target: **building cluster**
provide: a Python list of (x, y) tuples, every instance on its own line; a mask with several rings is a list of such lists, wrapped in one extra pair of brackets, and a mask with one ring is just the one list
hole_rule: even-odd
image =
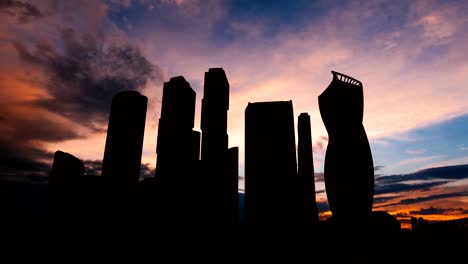
[[(239, 148), (229, 147), (228, 120), (230, 85), (223, 68), (212, 68), (205, 73), (203, 98), (201, 108), (201, 132), (194, 129), (196, 93), (182, 75), (172, 78), (164, 84), (157, 139), (157, 154), (156, 171), (154, 177), (140, 179), (141, 159), (147, 107), (147, 98), (136, 91), (123, 91), (114, 96), (111, 107), (101, 176), (84, 175), (84, 164), (71, 154), (56, 151), (49, 182), (48, 221), (104, 221), (108, 218), (123, 222), (134, 221), (167, 224), (225, 224), (230, 225), (238, 223), (238, 202)], [(314, 172), (310, 116), (303, 112), (298, 116), (297, 129), (298, 140), (296, 145), (295, 118), (292, 101), (249, 103), (245, 110), (245, 224), (257, 226), (266, 224), (281, 225), (313, 225), (319, 222), (315, 194)], [(321, 113), (334, 146), (331, 153), (327, 152), (325, 171), (326, 182), (333, 214), (346, 216), (350, 211), (349, 187), (340, 183), (345, 182), (360, 190), (358, 205), (354, 206), (364, 213), (371, 211), (373, 190), (372, 158), (362, 122), (362, 84), (354, 79), (342, 80), (334, 72), (334, 80), (319, 98)], [(339, 114), (333, 107), (337, 102), (350, 108)], [(357, 152), (353, 155), (344, 157), (351, 147)], [(344, 175), (346, 171), (354, 171), (357, 175)], [(339, 131), (355, 131), (350, 135)]]

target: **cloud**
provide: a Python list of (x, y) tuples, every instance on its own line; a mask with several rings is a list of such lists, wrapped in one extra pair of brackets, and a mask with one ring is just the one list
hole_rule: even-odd
[(432, 206), (428, 208), (422, 208), (418, 210), (414, 211), (409, 211), (410, 214), (427, 215), (432, 215), (436, 214), (440, 215), (449, 214), (468, 214), (468, 210), (466, 210), (462, 208), (442, 208), (432, 207)]
[[(26, 14), (30, 17), (38, 18), (47, 12), (47, 18), (38, 20), (33, 23), (18, 23), (9, 18), (0, 27), (0, 56), (5, 59), (0, 62), (0, 92), (5, 106), (0, 111), (0, 157), (9, 157), (0, 159), (0, 171), (4, 174), (21, 174), (34, 171), (39, 174), (46, 175), (52, 162), (52, 153), (58, 149), (62, 149), (59, 142), (74, 141), (86, 144), (86, 139), (95, 134), (102, 134), (100, 141), (105, 141), (105, 134), (110, 106), (113, 95), (123, 90), (137, 90), (146, 92), (149, 85), (157, 86), (162, 83), (163, 74), (159, 67), (152, 63), (140, 49), (129, 41), (125, 33), (107, 18), (108, 7), (104, 2), (72, 1), (59, 2), (53, 1), (45, 1), (37, 2), (37, 6), (16, 1), (1, 1), (0, 10), (9, 17)], [(67, 146), (67, 152), (74, 153), (80, 146), (71, 147)], [(79, 150), (77, 157), (87, 159), (96, 157), (81, 156)], [(50, 145), (57, 146), (53, 150)], [(20, 171), (22, 165), (25, 172)], [(16, 10), (13, 15), (12, 9)]]
[(20, 1), (10, 0), (0, 0), (0, 14), (5, 14), (11, 16), (16, 17), (18, 23), (25, 23), (30, 22), (45, 16), (37, 7), (29, 3)]
[(425, 153), (427, 151), (424, 149), (410, 149), (406, 150), (406, 153), (413, 155), (417, 155)]
[(324, 173), (316, 173), (314, 174), (315, 180), (315, 182), (323, 182), (324, 180)]
[(403, 166), (407, 165), (423, 163), (423, 162), (427, 162), (439, 159), (445, 157), (442, 155), (433, 155), (431, 156), (427, 156), (417, 157), (400, 161), (394, 165), (397, 166)]
[(329, 205), (327, 201), (317, 201), (317, 208), (319, 212), (320, 213), (321, 213), (325, 212), (330, 211)]
[(107, 48), (96, 37), (84, 34), (79, 34), (74, 30), (70, 28), (61, 32), (61, 38), (64, 48), (63, 54), (47, 42), (37, 43), (34, 52), (29, 51), (23, 43), (16, 43), (15, 47), (19, 56), (23, 61), (40, 67), (47, 75), (46, 87), (50, 97), (36, 100), (35, 104), (50, 111), (60, 114), (73, 121), (97, 129), (96, 122), (105, 123), (107, 118), (110, 105), (113, 95), (123, 90), (133, 90), (142, 89), (148, 81), (153, 80), (161, 81), (162, 75), (156, 66), (152, 65), (138, 49), (130, 45), (120, 45), (113, 43), (107, 43)]
[(374, 197), (373, 202), (374, 205), (387, 202), (388, 201), (398, 198), (402, 197), (398, 195), (391, 195), (393, 196), (388, 196)]
[[(102, 160), (87, 160), (83, 161), (85, 168), (85, 174), (88, 175), (93, 175), (97, 176), (101, 175), (102, 164)], [(155, 168), (151, 167), (150, 164), (144, 163), (142, 165), (141, 163), (140, 173), (140, 177), (141, 179), (149, 177), (153, 177), (155, 174)]]
[(323, 153), (325, 151), (325, 147), (328, 142), (328, 137), (324, 136), (320, 136), (315, 142), (313, 148), (314, 155), (316, 153)]
[(413, 198), (404, 199), (398, 202), (379, 206), (373, 208), (390, 207), (388, 206), (403, 205), (408, 205), (420, 203), (430, 201), (441, 199), (459, 197), (467, 197), (468, 195), (468, 191), (462, 191), (458, 192), (446, 193), (432, 195), (423, 197)]
[[(230, 12), (229, 6), (224, 8), (223, 15), (198, 23), (191, 23), (190, 32), (174, 26), (173, 19), (178, 18), (184, 21), (193, 22), (193, 17), (187, 18), (172, 10), (167, 10), (167, 21), (155, 16), (135, 26), (134, 34), (138, 36), (147, 53), (152, 55), (172, 75), (183, 75), (188, 79), (200, 96), (203, 85), (203, 73), (208, 67), (221, 66), (226, 70), (231, 86), (231, 103), (229, 111), (228, 132), (231, 145), (238, 145), (243, 150), (243, 123), (245, 107), (249, 101), (293, 100), (295, 113), (308, 112), (311, 116), (314, 147), (314, 160), (317, 168), (324, 165), (320, 156), (325, 150), (326, 142), (319, 137), (327, 135), (318, 108), (317, 97), (331, 80), (330, 70), (335, 69), (363, 81), (365, 98), (364, 123), (369, 140), (393, 135), (466, 113), (468, 105), (463, 98), (467, 90), (458, 83), (466, 83), (466, 54), (464, 44), (468, 39), (468, 35), (459, 24), (467, 26), (464, 17), (457, 14), (466, 7), (453, 1), (448, 4), (438, 1), (428, 3), (426, 7), (416, 7), (417, 3), (400, 1), (392, 5), (375, 2), (351, 1), (340, 5), (330, 2), (321, 2), (323, 13), (316, 17), (311, 14), (300, 25), (286, 26), (267, 20), (256, 19), (258, 15), (246, 16), (240, 28), (238, 18)], [(426, 29), (417, 22), (435, 10), (448, 10), (437, 14), (456, 26), (450, 34), (457, 38), (447, 37), (443, 43), (426, 35)], [(200, 10), (208, 10), (209, 4), (201, 2)], [(251, 29), (253, 33), (246, 32), (238, 29)], [(197, 101), (197, 116), (201, 104)], [(314, 10), (305, 10), (306, 14)], [(146, 34), (150, 30), (155, 34)]]
[(440, 194), (432, 195), (424, 197), (412, 198), (401, 200), (400, 203), (405, 205), (412, 204), (440, 199), (454, 197), (464, 197), (468, 196), (468, 191), (465, 191), (463, 192), (446, 193)]
[(423, 180), (458, 180), (468, 178), (468, 164), (465, 165), (447, 166), (446, 167), (430, 168), (418, 171), (410, 174), (392, 175), (380, 176), (375, 179), (376, 185), (380, 186), (384, 186), (398, 183), (406, 181)]
[(398, 217), (410, 217), (410, 215), (408, 213), (404, 212), (398, 212), (400, 213), (393, 214), (393, 216)]
[(376, 165), (378, 166), (374, 166), (374, 172), (376, 172), (383, 169), (385, 166), (381, 165)]
[(49, 174), (51, 163), (43, 161), (47, 159), (52, 160), (53, 154), (38, 148), (28, 147), (19, 148), (14, 144), (0, 140), (0, 179), (9, 179), (29, 177), (29, 176), (36, 175), (45, 176)]
[(374, 195), (386, 194), (391, 193), (395, 193), (408, 192), (417, 190), (421, 190), (426, 191), (436, 186), (442, 185), (448, 182), (445, 181), (441, 181), (443, 182), (438, 181), (440, 182), (430, 182), (415, 184), (394, 183), (387, 185), (379, 186), (375, 186), (374, 191)]
[(468, 150), (468, 147), (464, 147), (466, 146), (463, 144), (462, 144), (458, 146), (459, 150), (464, 151)]

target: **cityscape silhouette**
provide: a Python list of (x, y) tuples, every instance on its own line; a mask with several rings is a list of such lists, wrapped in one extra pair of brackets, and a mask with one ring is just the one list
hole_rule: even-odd
[(333, 216), (325, 221), (319, 221), (316, 194), (313, 158), (312, 131), (309, 113), (300, 113), (297, 124), (298, 144), (296, 148), (293, 101), (252, 102), (245, 108), (245, 198), (238, 195), (239, 149), (228, 145), (229, 82), (223, 68), (211, 68), (205, 73), (204, 92), (201, 109), (201, 132), (194, 130), (196, 93), (182, 76), (174, 77), (164, 84), (157, 139), (157, 164), (155, 175), (139, 180), (147, 104), (147, 98), (134, 91), (123, 91), (114, 96), (111, 107), (101, 176), (84, 175), (84, 164), (79, 158), (59, 150), (55, 153), (48, 186), (45, 223), (50, 225), (70, 223), (90, 224), (111, 222), (125, 225), (140, 223), (161, 227), (174, 226), (191, 228), (224, 226), (237, 229), (243, 236), (272, 229), (276, 232), (294, 230), (311, 236), (336, 238), (366, 234), (375, 239), (405, 243), (418, 243), (427, 239), (468, 239), (466, 219), (429, 224), (422, 218), (411, 218), (412, 232), (404, 231), (395, 217), (384, 211), (372, 211), (374, 188), (374, 169), (371, 150), (362, 121), (364, 106), (363, 86), (361, 82), (344, 74), (332, 71), (333, 80), (318, 98), (320, 112), (329, 136), (324, 173), (326, 192)]

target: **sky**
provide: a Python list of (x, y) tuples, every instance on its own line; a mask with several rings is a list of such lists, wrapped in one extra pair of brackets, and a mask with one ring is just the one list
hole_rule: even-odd
[(409, 216), (422, 216), (430, 220), (451, 219), (468, 216), (468, 167), (460, 166), (468, 163), (468, 52), (468, 30), (467, 1), (321, 1), (133, 0), (84, 1), (27, 0), (0, 0), (0, 124), (0, 176), (9, 180), (48, 174), (54, 151), (67, 151), (85, 161), (88, 174), (98, 174), (104, 149), (108, 115), (112, 96), (120, 90), (138, 90), (149, 98), (142, 162), (142, 177), (153, 176), (156, 163), (156, 141), (163, 83), (172, 77), (182, 75), (197, 93), (195, 131), (199, 129), (204, 72), (213, 67), (223, 67), (230, 82), (230, 107), (228, 117), (229, 146), (240, 146), (240, 188), (243, 188), (243, 167), (244, 112), (248, 102), (292, 100), (296, 117), (304, 111), (311, 115), (317, 195), (323, 218), (329, 215), (323, 183), (323, 165), (328, 137), (318, 110), (318, 96), (332, 80), (331, 70), (342, 72), (363, 82), (365, 104), (363, 121), (370, 143), (376, 170), (375, 210), (386, 210), (407, 222)]

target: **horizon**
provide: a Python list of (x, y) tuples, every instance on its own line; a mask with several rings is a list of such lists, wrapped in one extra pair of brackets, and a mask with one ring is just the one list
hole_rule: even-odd
[(156, 161), (156, 139), (161, 106), (162, 85), (172, 77), (184, 76), (196, 93), (195, 130), (200, 131), (201, 101), (203, 97), (203, 74), (210, 68), (221, 67), (225, 70), (230, 86), (231, 101), (228, 114), (229, 147), (239, 146), (239, 189), (243, 189), (244, 163), (244, 112), (249, 102), (293, 100), (297, 146), (297, 116), (306, 111), (311, 117), (317, 202), (321, 204), (321, 218), (329, 216), (323, 179), (323, 165), (328, 136), (318, 110), (318, 96), (332, 80), (332, 69), (341, 72), (362, 82), (364, 91), (364, 123), (374, 159), (375, 181), (374, 209), (386, 210), (403, 221), (410, 216), (421, 216), (429, 220), (447, 220), (468, 217), (468, 102), (465, 98), (467, 93), (468, 60), (465, 48), (468, 38), (468, 19), (462, 14), (467, 4), (460, 1), (397, 1), (390, 4), (380, 1), (299, 1), (295, 3), (259, 1), (233, 1), (147, 0), (141, 1), (72, 1), (65, 3), (50, 1), (11, 1), (0, 4), (0, 19), (5, 22), (0, 26), (0, 94), (5, 102), (0, 113), (0, 171), (2, 179), (18, 179), (30, 175), (47, 175), (52, 164), (52, 155), (57, 150), (68, 152), (84, 160), (88, 174), (99, 174), (103, 156), (111, 97), (120, 90), (136, 90), (149, 98), (142, 161), (142, 177), (154, 176)]

